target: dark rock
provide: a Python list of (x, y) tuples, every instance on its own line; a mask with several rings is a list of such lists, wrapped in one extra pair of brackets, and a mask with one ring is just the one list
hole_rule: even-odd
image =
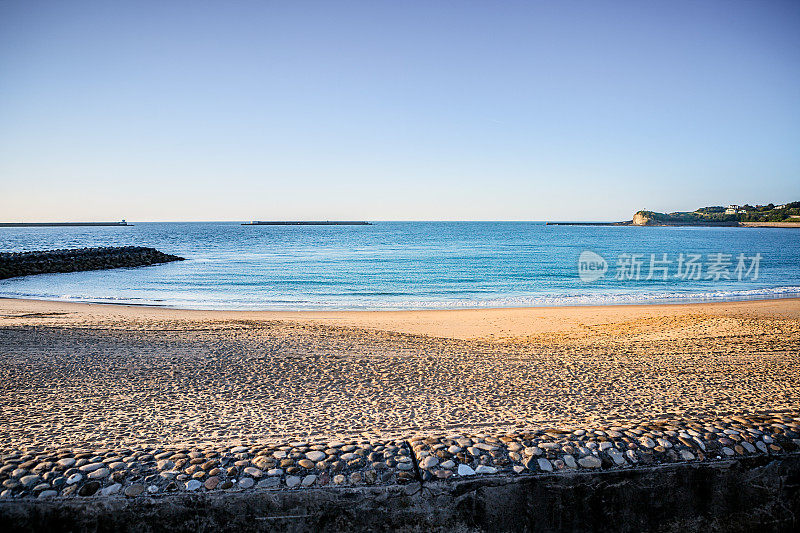
[(125, 487), (124, 491), (125, 496), (132, 497), (136, 497), (140, 495), (144, 492), (144, 485), (140, 484), (135, 484)]
[[(182, 260), (180, 257), (163, 253), (152, 248), (128, 246), (129, 247), (104, 247), (23, 252), (6, 252), (0, 253), (0, 279), (45, 273), (68, 272), (129, 267), (144, 266)], [(37, 463), (29, 460), (30, 466), (21, 466), (27, 469)]]
[(96, 481), (89, 481), (80, 487), (78, 491), (78, 495), (86, 497), (87, 496), (91, 496), (95, 494), (99, 490), (101, 486), (100, 482)]

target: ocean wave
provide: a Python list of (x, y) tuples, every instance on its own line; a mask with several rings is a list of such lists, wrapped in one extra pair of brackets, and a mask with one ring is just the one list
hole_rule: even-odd
[(800, 297), (800, 286), (788, 286), (745, 290), (728, 290), (685, 292), (653, 292), (649, 293), (637, 292), (608, 294), (602, 293), (516, 296), (477, 300), (451, 300), (431, 301), (413, 300), (401, 302), (392, 303), (403, 309), (438, 309), (469, 308), (561, 306), (594, 305), (616, 305), (658, 303), (689, 303), (713, 301), (735, 301), (755, 299), (767, 299), (789, 297)]
[[(45, 274), (0, 280), (0, 296), (57, 300), (157, 305), (188, 309), (338, 310), (460, 309), (469, 308), (632, 304), (720, 301), (800, 296), (800, 242), (793, 231), (729, 230), (714, 228), (692, 232), (690, 240), (680, 228), (657, 228), (632, 240), (630, 232), (608, 227), (558, 227), (519, 223), (379, 223), (366, 232), (309, 227), (301, 231), (252, 231), (237, 224), (202, 223), (182, 224), (139, 224), (121, 232), (101, 228), (76, 231), (7, 231), (0, 235), (0, 249), (48, 249), (83, 246), (142, 244), (190, 259), (181, 262), (144, 268)], [(591, 250), (608, 260), (610, 270), (622, 253), (667, 254), (671, 264), (668, 279), (646, 279), (647, 260), (641, 264), (645, 279), (618, 279), (610, 274), (588, 285), (580, 279), (577, 264), (581, 251)], [(763, 256), (757, 275), (715, 280), (676, 278), (677, 258), (682, 252), (709, 256), (722, 253)]]
[(163, 306), (180, 309), (257, 310), (402, 310), (541, 307), (675, 303), (694, 303), (720, 301), (735, 301), (800, 297), (800, 285), (756, 289), (683, 292), (650, 292), (559, 294), (546, 294), (502, 297), (482, 299), (467, 298), (439, 299), (429, 298), (398, 299), (390, 294), (377, 292), (323, 299), (262, 298), (255, 295), (216, 295), (212, 298), (205, 298), (199, 295), (185, 294), (180, 297), (155, 297), (105, 296), (70, 294), (37, 294), (26, 292), (0, 291), (0, 297), (37, 299), (63, 301)]

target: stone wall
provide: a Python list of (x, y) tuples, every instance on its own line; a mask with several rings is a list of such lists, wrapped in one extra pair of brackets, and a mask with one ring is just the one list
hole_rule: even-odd
[(800, 514), (800, 454), (794, 453), (776, 457), (758, 456), (703, 463), (687, 463), (618, 470), (558, 473), (510, 477), (501, 475), (455, 481), (440, 481), (388, 486), (189, 494), (181, 493), (154, 498), (101, 498), (0, 501), (0, 523), (5, 531), (295, 531), (369, 531), (380, 530), (417, 531), (729, 531), (797, 531)]
[(69, 272), (143, 266), (182, 260), (184, 258), (163, 253), (153, 248), (128, 246), (129, 247), (103, 247), (10, 253), (0, 253), (0, 279), (46, 273)]

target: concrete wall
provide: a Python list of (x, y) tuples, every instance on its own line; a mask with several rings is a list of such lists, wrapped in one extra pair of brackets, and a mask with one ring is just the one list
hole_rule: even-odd
[(512, 477), (498, 476), (451, 482), (440, 482), (387, 487), (294, 490), (230, 493), (178, 494), (157, 499), (83, 498), (52, 500), (0, 501), (0, 528), (4, 531), (244, 531), (349, 531), (372, 530), (429, 531), (715, 531), (798, 531), (800, 527), (800, 453), (775, 458), (757, 457), (707, 463), (679, 464), (647, 468)]

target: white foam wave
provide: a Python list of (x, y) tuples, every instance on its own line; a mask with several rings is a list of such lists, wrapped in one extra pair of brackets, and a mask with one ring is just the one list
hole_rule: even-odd
[(321, 300), (305, 300), (249, 298), (237, 294), (227, 298), (220, 295), (215, 298), (205, 298), (200, 295), (183, 294), (179, 297), (153, 297), (149, 298), (114, 296), (100, 297), (92, 295), (68, 294), (37, 294), (26, 292), (0, 291), (2, 297), (84, 302), (98, 302), (162, 306), (190, 309), (253, 310), (375, 310), (449, 309), (524, 307), (550, 307), (596, 305), (613, 305), (663, 303), (688, 303), (718, 301), (732, 301), (800, 297), (800, 286), (785, 286), (756, 289), (683, 292), (638, 292), (616, 293), (547, 294), (479, 299), (445, 299), (349, 298), (344, 297)]

